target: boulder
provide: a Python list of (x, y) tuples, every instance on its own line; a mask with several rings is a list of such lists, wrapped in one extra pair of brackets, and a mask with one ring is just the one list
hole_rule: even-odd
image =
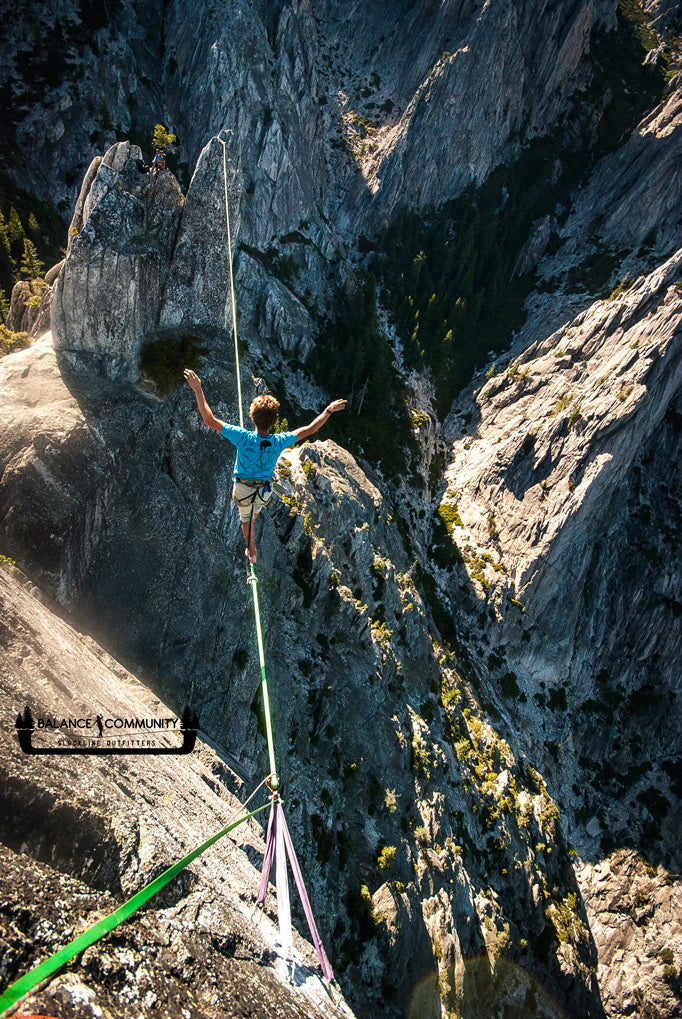
[(52, 292), (46, 280), (19, 280), (12, 289), (11, 301), (6, 323), (7, 328), (14, 332), (26, 332), (33, 337), (41, 335), (50, 328), (50, 312)]

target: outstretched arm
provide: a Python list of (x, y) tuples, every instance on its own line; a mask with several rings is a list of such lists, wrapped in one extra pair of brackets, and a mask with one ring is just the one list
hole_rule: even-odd
[(221, 433), (224, 422), (214, 416), (207, 402), (202, 389), (201, 381), (192, 369), (184, 369), (184, 375), (185, 379), (195, 395), (199, 412), (205, 425)]
[(319, 430), (328, 420), (332, 413), (338, 412), (344, 410), (347, 404), (347, 400), (343, 399), (337, 399), (328, 405), (323, 412), (319, 415), (308, 425), (295, 430), (297, 441), (305, 439)]

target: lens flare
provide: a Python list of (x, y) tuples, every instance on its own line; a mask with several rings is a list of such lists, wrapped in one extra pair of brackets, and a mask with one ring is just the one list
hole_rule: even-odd
[(534, 976), (512, 961), (500, 957), (491, 962), (487, 954), (469, 959), (450, 969), (445, 976), (436, 972), (428, 975), (415, 986), (406, 1019), (441, 1019), (443, 1005), (449, 1017), (461, 1019), (570, 1019), (567, 1014)]

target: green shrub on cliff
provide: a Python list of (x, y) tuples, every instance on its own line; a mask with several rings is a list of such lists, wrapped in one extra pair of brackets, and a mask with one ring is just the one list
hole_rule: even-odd
[(0, 357), (27, 347), (32, 343), (31, 338), (27, 332), (14, 332), (10, 330), (3, 324), (0, 327)]
[(389, 870), (393, 864), (396, 853), (396, 846), (384, 846), (379, 854), (377, 861), (378, 867), (382, 870)]
[(164, 124), (155, 124), (152, 144), (157, 149), (165, 150), (176, 144), (177, 140), (177, 136), (175, 134), (169, 133)]

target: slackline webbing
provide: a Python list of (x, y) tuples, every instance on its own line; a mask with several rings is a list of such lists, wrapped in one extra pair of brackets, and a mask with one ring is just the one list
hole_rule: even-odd
[(249, 818), (254, 816), (269, 806), (268, 802), (227, 825), (165, 871), (112, 913), (94, 925), (45, 961), (39, 964), (18, 980), (9, 986), (0, 998), (0, 1018), (39, 984), (52, 975), (73, 958), (122, 923), (209, 847)]
[[(291, 867), (323, 974), (330, 985), (334, 982), (334, 974), (319, 936), (300, 868), (285, 820), (278, 788), (274, 744), (257, 586), (258, 582), (254, 564), (250, 562), (247, 571), (247, 582), (251, 585), (258, 647), (262, 690), (268, 747), (270, 772), (269, 782), (272, 793), (271, 809), (266, 839), (266, 848), (261, 882), (257, 903), (262, 906), (265, 899), (269, 875), (273, 861), (276, 861), (276, 882), (279, 925), (283, 952), (287, 959), (293, 960), (293, 946), (287, 871), (287, 856)], [(227, 176), (226, 142), (219, 138), (223, 148), (223, 166), (225, 209), (229, 255), (229, 274), (235, 345), (235, 364), (241, 428), (244, 422), (241, 392), (239, 351), (236, 339), (237, 333), (236, 304), (232, 266), (232, 257)], [(253, 506), (250, 527), (253, 526)], [(252, 534), (249, 528), (249, 541)]]
[[(289, 906), (289, 895), (286, 871), (286, 858), (288, 858), (312, 938), (324, 976), (330, 983), (334, 983), (334, 974), (319, 936), (301, 871), (282, 808), (281, 799), (273, 802), (269, 819), (263, 868), (257, 899), (257, 903), (262, 906), (266, 898), (269, 877), (273, 862), (276, 860), (276, 885), (281, 937), (283, 950), (288, 959), (293, 959), (293, 944)], [(282, 901), (285, 905), (285, 917), (282, 921)]]
[[(252, 591), (261, 676), (262, 692), (263, 697), (270, 770), (270, 782), (274, 793), (277, 789), (278, 783), (269, 697), (265, 666), (264, 649), (257, 588), (257, 577), (253, 563), (250, 563), (250, 569), (248, 578)], [(228, 194), (226, 142), (218, 136), (218, 140), (223, 148), (223, 170), (225, 213), (228, 247), (228, 259), (234, 345), (235, 367), (240, 426), (244, 428), (244, 420), (240, 374), (240, 363), (237, 339), (237, 326), (236, 303), (232, 259), (232, 246)]]

